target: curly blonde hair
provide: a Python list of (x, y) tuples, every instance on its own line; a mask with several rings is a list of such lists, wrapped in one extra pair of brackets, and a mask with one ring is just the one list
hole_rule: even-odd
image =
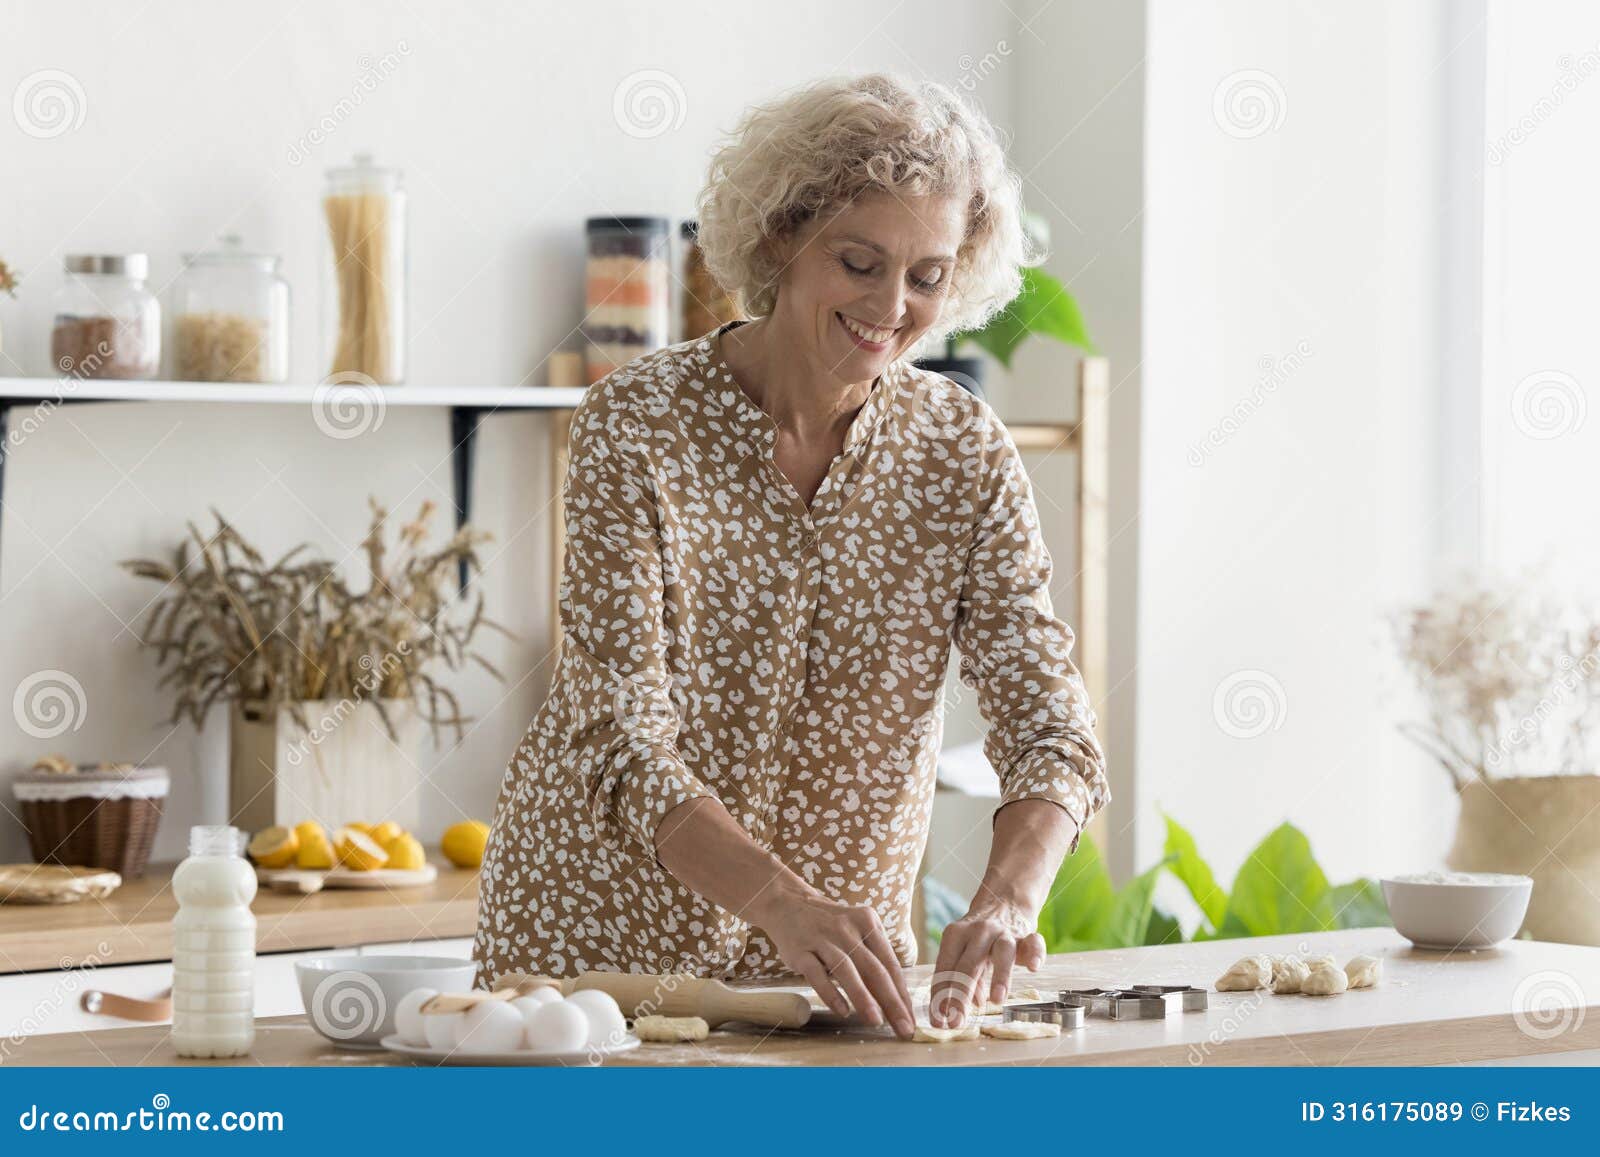
[(932, 81), (916, 83), (878, 74), (823, 80), (748, 112), (730, 138), (713, 153), (708, 180), (698, 202), (700, 247), (710, 273), (750, 317), (768, 316), (776, 303), (782, 260), (780, 243), (807, 223), (867, 192), (888, 191), (906, 195), (965, 195), (968, 199), (966, 228), (934, 341), (954, 332), (979, 328), (1015, 297), (1021, 286), (1021, 266), (1037, 259), (1023, 228), (1019, 177), (1007, 165), (999, 135), (991, 123), (948, 88)]

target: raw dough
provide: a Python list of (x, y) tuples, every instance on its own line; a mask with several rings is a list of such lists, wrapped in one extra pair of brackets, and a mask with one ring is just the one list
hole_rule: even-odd
[(982, 1025), (981, 1034), (986, 1037), (1004, 1040), (1025, 1040), (1055, 1037), (1059, 1037), (1061, 1029), (1059, 1024), (1047, 1022), (1029, 1022), (1013, 1021)]
[(1318, 960), (1312, 967), (1301, 988), (1302, 993), (1314, 996), (1323, 996), (1339, 994), (1345, 992), (1349, 985), (1345, 971), (1329, 960)]
[(709, 1036), (709, 1024), (701, 1017), (671, 1017), (650, 1015), (636, 1018), (633, 1023), (634, 1034), (643, 1042), (674, 1043), (703, 1041)]
[(1007, 1003), (1033, 1003), (1042, 1002), (1045, 998), (1036, 987), (1026, 986), (1008, 992)]
[(1248, 991), (1272, 986), (1273, 963), (1271, 955), (1262, 953), (1244, 957), (1234, 963), (1215, 983), (1217, 991)]
[(1357, 955), (1346, 964), (1344, 969), (1350, 989), (1368, 988), (1376, 986), (1382, 976), (1382, 963), (1381, 959), (1366, 955)]
[(977, 1040), (980, 1034), (979, 1026), (975, 1023), (969, 1023), (960, 1027), (952, 1028), (941, 1028), (918, 1024), (912, 1039), (917, 1043), (949, 1043), (959, 1041)]
[(1289, 994), (1301, 992), (1311, 967), (1294, 955), (1272, 957), (1272, 972), (1271, 987), (1274, 994)]

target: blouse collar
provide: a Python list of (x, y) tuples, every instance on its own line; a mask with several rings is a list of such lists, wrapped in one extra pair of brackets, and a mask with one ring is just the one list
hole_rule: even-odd
[[(737, 383), (730, 368), (720, 354), (717, 339), (730, 330), (746, 322), (740, 320), (727, 323), (703, 338), (698, 344), (716, 378), (714, 385), (723, 396), (722, 401), (738, 414), (744, 423), (769, 451), (776, 440), (779, 431), (775, 420), (749, 397)], [(904, 364), (897, 360), (875, 380), (868, 396), (847, 430), (843, 450), (848, 453), (868, 442), (892, 408), (904, 376)]]

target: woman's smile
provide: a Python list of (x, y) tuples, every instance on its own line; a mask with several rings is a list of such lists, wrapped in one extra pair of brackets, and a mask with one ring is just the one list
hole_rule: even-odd
[(876, 353), (888, 350), (894, 337), (904, 326), (888, 327), (874, 326), (857, 320), (837, 310), (835, 316), (847, 333), (858, 347), (866, 351)]

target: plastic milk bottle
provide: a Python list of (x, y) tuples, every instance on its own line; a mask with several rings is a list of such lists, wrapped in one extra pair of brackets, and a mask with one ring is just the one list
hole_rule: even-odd
[(189, 855), (175, 870), (171, 885), (179, 906), (173, 928), (173, 958), (174, 970), (172, 1040), (180, 1057), (229, 1057), (247, 1054), (254, 1043), (254, 980), (256, 920), (249, 906), (257, 891), (256, 873), (243, 857), (244, 833), (232, 826), (196, 826), (191, 829)]

